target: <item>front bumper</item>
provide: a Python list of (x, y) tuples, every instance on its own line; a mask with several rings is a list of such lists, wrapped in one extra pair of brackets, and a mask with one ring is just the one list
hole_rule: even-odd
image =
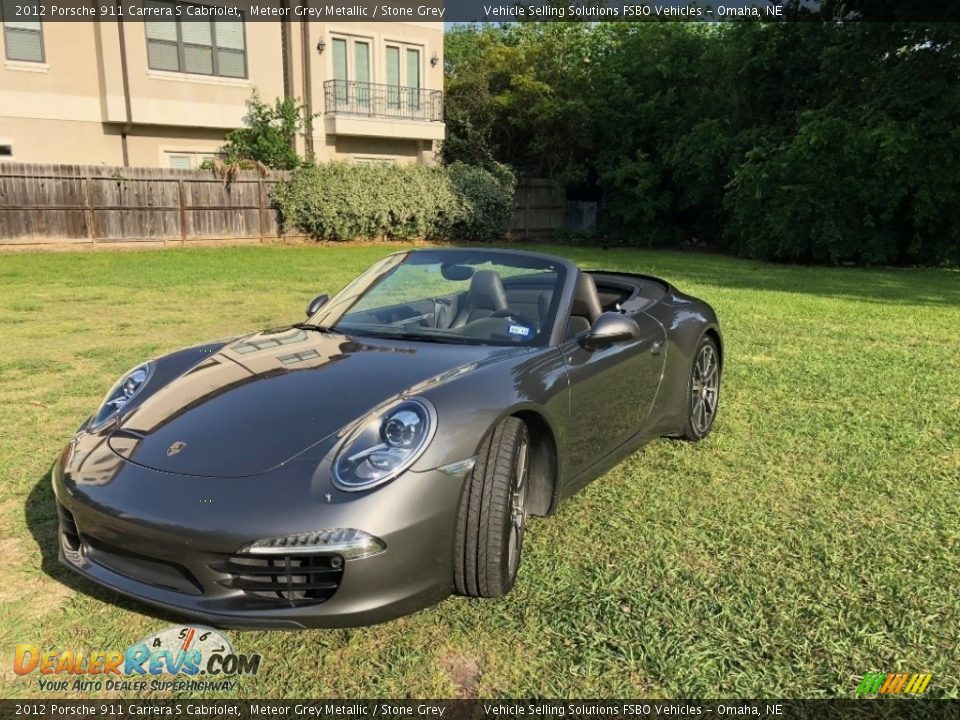
[[(345, 493), (328, 484), (328, 469), (309, 463), (292, 463), (271, 473), (245, 478), (206, 478), (162, 473), (102, 454), (99, 462), (112, 464), (106, 482), (103, 473), (85, 473), (67, 451), (53, 469), (53, 485), (61, 516), (59, 561), (71, 569), (112, 590), (163, 609), (223, 628), (266, 628), (347, 627), (381, 622), (422, 609), (447, 597), (452, 589), (453, 545), (457, 509), (462, 481), (439, 471), (408, 472), (388, 484), (367, 493)], [(235, 577), (223, 568), (232, 567), (240, 548), (255, 539), (334, 528), (356, 528), (383, 540), (387, 550), (377, 555), (360, 559), (320, 558), (319, 563), (342, 570), (333, 593), (319, 601), (289, 599), (282, 594), (252, 593), (236, 587)], [(96, 449), (79, 464), (95, 463)]]

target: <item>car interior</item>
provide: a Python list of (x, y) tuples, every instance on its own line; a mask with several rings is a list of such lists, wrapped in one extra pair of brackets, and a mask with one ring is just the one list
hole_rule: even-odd
[[(441, 297), (433, 297), (349, 314), (347, 324), (369, 324), (388, 325), (411, 331), (422, 328), (447, 331), (471, 338), (529, 343), (542, 335), (550, 318), (556, 283), (555, 275), (548, 273), (523, 274), (504, 277), (494, 270), (470, 269), (468, 289), (462, 292)], [(566, 336), (570, 338), (588, 331), (600, 314), (609, 311), (631, 314), (641, 311), (654, 303), (666, 293), (666, 285), (652, 278), (600, 272), (578, 271), (574, 299)]]

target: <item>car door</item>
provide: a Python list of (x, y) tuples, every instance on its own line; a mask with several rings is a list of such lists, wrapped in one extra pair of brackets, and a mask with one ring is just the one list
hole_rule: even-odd
[(566, 463), (568, 479), (625, 442), (639, 431), (650, 412), (659, 387), (664, 362), (665, 331), (658, 321), (642, 312), (633, 316), (640, 329), (640, 338), (589, 351), (582, 346), (583, 334), (560, 345), (568, 373), (570, 409)]

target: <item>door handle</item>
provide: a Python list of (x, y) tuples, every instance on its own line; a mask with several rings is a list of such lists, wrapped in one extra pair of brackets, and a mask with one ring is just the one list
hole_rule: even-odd
[(661, 353), (664, 343), (660, 340), (656, 340), (652, 345), (650, 349), (651, 354), (657, 355)]

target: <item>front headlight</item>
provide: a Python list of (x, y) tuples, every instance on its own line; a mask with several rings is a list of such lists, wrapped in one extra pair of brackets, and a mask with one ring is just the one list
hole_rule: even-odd
[(151, 363), (145, 363), (133, 369), (120, 378), (114, 386), (109, 390), (104, 399), (92, 422), (93, 427), (99, 426), (118, 413), (137, 395), (147, 382), (152, 374), (153, 367)]
[(366, 490), (390, 481), (411, 466), (427, 446), (436, 428), (436, 414), (432, 406), (424, 399), (409, 399), (396, 404), (380, 415), (368, 420), (346, 439), (334, 462), (332, 473), (334, 484), (343, 490), (352, 491)]

